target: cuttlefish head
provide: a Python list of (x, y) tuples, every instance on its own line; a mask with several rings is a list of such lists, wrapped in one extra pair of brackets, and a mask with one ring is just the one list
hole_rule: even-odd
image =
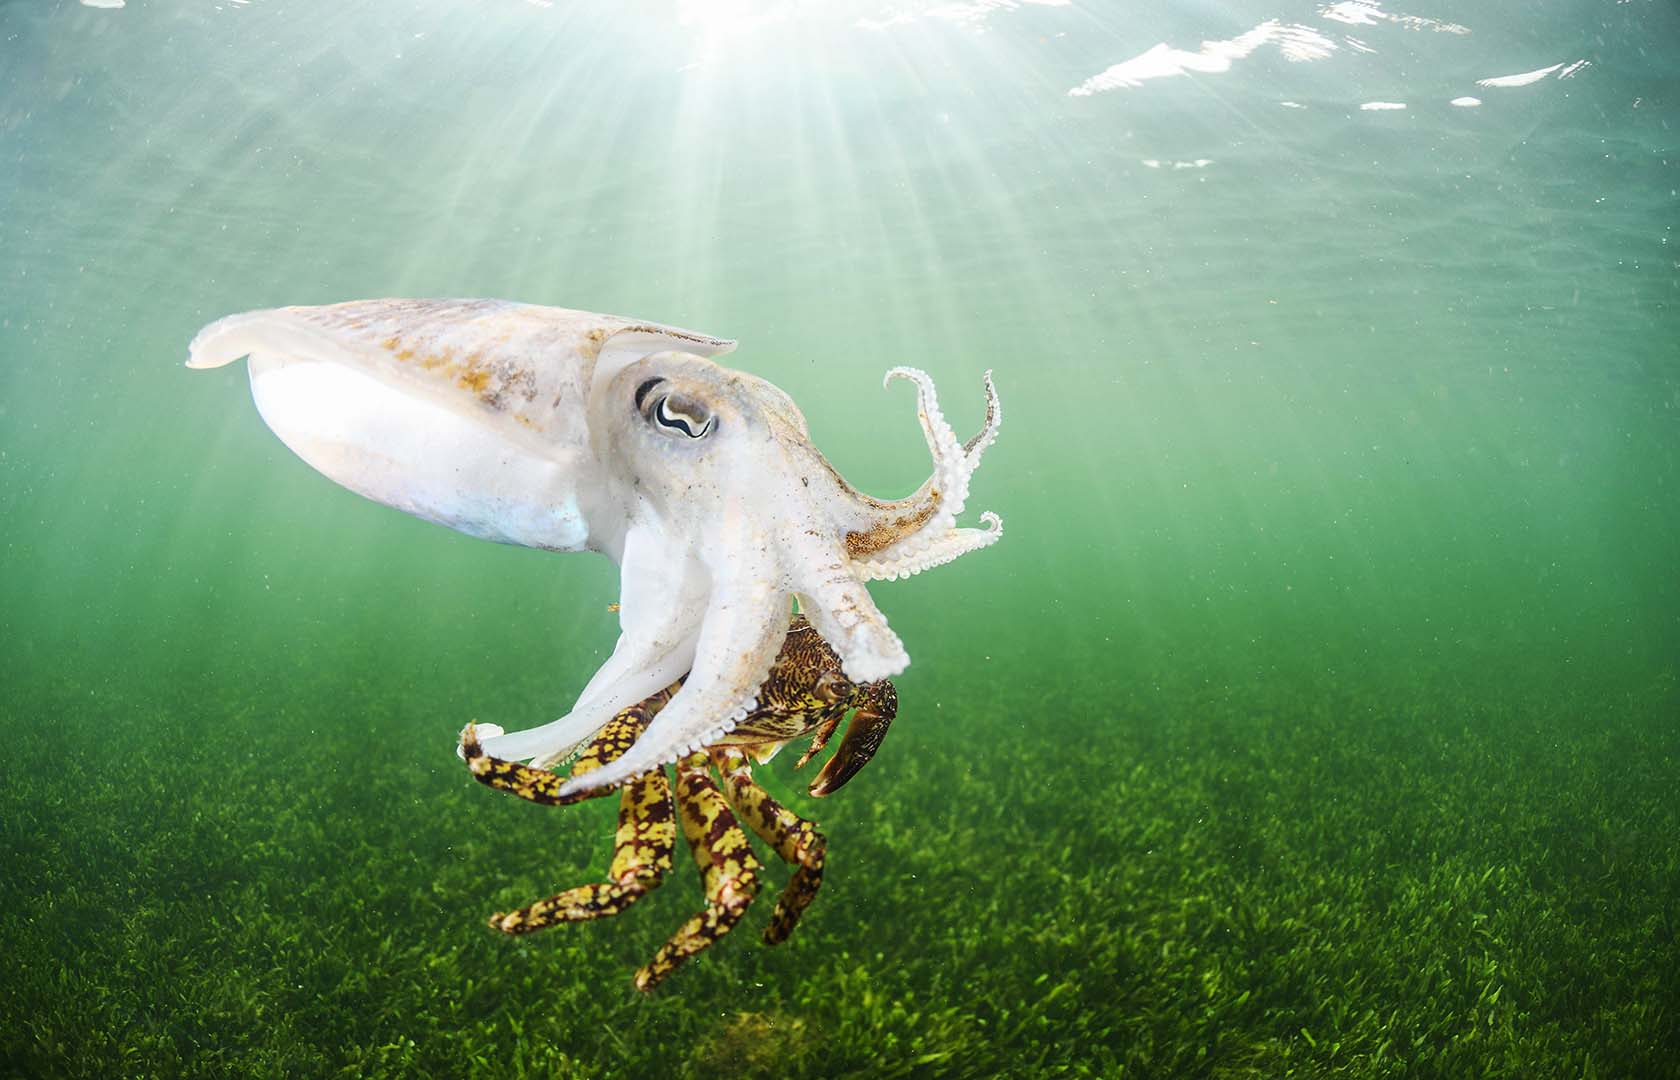
[(902, 670), (909, 658), (864, 589), (843, 546), (847, 523), (856, 511), (851, 492), (809, 440), (805, 418), (787, 395), (767, 381), (683, 352), (663, 352), (626, 366), (608, 385), (592, 426), (602, 443), (601, 458), (614, 475), (615, 486), (635, 501), (627, 516), (633, 521), (654, 521), (707, 570), (714, 599), (729, 598), (761, 608), (765, 628), (784, 628), (793, 597), (801, 596), (806, 615), (845, 660), (849, 677), (864, 682)]
[[(571, 782), (579, 790), (611, 784), (718, 741), (756, 706), (756, 694), (781, 646), (793, 602), (840, 657), (847, 678), (862, 684), (904, 671), (910, 657), (867, 591), (868, 579), (909, 575), (996, 541), (1001, 527), (993, 514), (986, 529), (957, 529), (953, 523), (980, 455), (995, 435), (1000, 412), (988, 377), (988, 421), (978, 437), (960, 444), (939, 415), (931, 381), (922, 373), (900, 368), (889, 375), (917, 383), (922, 422), (935, 458), (935, 472), (912, 497), (889, 502), (863, 495), (846, 482), (812, 444), (804, 418), (788, 395), (761, 378), (722, 367), (701, 356), (674, 350), (647, 355), (615, 372), (592, 396), (590, 429), (599, 459), (625, 503), (626, 536), (622, 604), (627, 639), (650, 607), (665, 609), (669, 618), (641, 632), (654, 641), (692, 641), (692, 672), (684, 686), (623, 759)], [(598, 728), (602, 709), (630, 699), (663, 668), (646, 662), (629, 671), (623, 689), (601, 686), (576, 724), (549, 732), (553, 743), (485, 744), (492, 754), (531, 752), (541, 763), (555, 759), (570, 740)], [(662, 582), (664, 596), (649, 594), (631, 579)], [(629, 655), (664, 655), (654, 644)]]

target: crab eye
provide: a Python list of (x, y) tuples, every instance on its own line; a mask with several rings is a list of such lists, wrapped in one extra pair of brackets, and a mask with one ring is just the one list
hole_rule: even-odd
[(673, 404), (668, 394), (657, 399), (653, 406), (652, 418), (658, 425), (696, 440), (703, 438), (714, 429), (716, 418), (684, 403)]

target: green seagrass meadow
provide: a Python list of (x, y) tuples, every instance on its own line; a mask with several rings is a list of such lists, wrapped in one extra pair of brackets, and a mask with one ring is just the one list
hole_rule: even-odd
[[(1649, 709), (1673, 707), (1672, 685), (1618, 698), (1559, 685), (1495, 708), (1423, 681), (1404, 699), (1295, 681), (1204, 689), (1163, 680), (1131, 703), (1103, 702), (1100, 681), (1070, 680), (1049, 692), (1003, 688), (973, 712), (960, 745), (929, 730), (926, 701), (909, 699), (880, 756), (842, 793), (811, 801), (784, 757), (759, 772), (775, 794), (822, 824), (830, 842), (826, 888), (789, 943), (770, 951), (756, 940), (771, 907), (767, 890), (735, 933), (644, 999), (628, 976), (699, 902), (698, 880), (682, 862), (657, 892), (620, 917), (509, 940), (484, 926), (486, 914), (601, 875), (611, 842), (613, 799), (550, 811), (479, 788), (436, 744), (418, 753), (406, 715), (423, 707), (398, 679), (364, 677), (291, 684), (288, 707), (360, 716), (371, 753), (347, 757), (244, 693), (148, 692), (140, 726), (120, 722), (133, 697), (88, 691), (71, 679), (27, 684), (7, 708), (53, 719), (53, 735), (17, 738), (0, 811), (8, 868), (0, 896), (4, 1070), (18, 1076), (1254, 1076), (1668, 1076), (1680, 997), (1680, 815), (1671, 785), (1680, 738), (1629, 721)], [(1052, 754), (1030, 725), (1096, 716)], [(63, 741), (94, 750), (73, 757), (52, 751)]]

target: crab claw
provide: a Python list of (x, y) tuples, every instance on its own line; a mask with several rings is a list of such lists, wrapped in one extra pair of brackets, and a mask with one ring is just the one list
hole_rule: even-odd
[(890, 681), (882, 680), (862, 687), (859, 702), (839, 746), (809, 786), (809, 794), (817, 798), (829, 795), (849, 781), (873, 756), (880, 746), (897, 711), (896, 691)]

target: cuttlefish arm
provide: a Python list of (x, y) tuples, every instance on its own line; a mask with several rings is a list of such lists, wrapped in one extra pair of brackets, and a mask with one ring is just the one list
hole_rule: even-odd
[(569, 782), (569, 792), (605, 787), (676, 760), (681, 756), (719, 741), (757, 706), (757, 694), (785, 639), (791, 607), (775, 549), (760, 532), (753, 516), (738, 504), (738, 496), (712, 508), (720, 520), (709, 536), (711, 556), (707, 564), (710, 589), (696, 639), (691, 649), (693, 668), (684, 684), (627, 753), (613, 763)]
[(609, 765), (568, 781), (561, 794), (607, 787), (652, 770), (719, 741), (757, 706), (757, 693), (783, 644), (790, 608), (772, 589), (753, 587), (740, 594), (715, 597), (702, 628), (692, 673), (679, 691), (627, 753)]
[(612, 655), (594, 674), (567, 715), (541, 726), (483, 740), (485, 752), (505, 760), (531, 759), (532, 766), (544, 769), (565, 758), (619, 712), (684, 676), (692, 668), (706, 610), (709, 577), (703, 565), (672, 544), (656, 522), (633, 527), (627, 535), (622, 556), (619, 610), (621, 633)]
[(1003, 415), (990, 370), (983, 374), (987, 409), (981, 429), (965, 443), (960, 443), (941, 411), (933, 381), (924, 371), (900, 366), (886, 373), (885, 385), (898, 378), (914, 383), (918, 394), (918, 416), (935, 466), (932, 476), (912, 497), (878, 507), (867, 528), (853, 535), (865, 539), (854, 563), (865, 580), (906, 578), (997, 542), (1002, 536), (1002, 520), (989, 510), (980, 516), (986, 528), (956, 527), (956, 519), (966, 505), (971, 480), (987, 450), (996, 440)]

